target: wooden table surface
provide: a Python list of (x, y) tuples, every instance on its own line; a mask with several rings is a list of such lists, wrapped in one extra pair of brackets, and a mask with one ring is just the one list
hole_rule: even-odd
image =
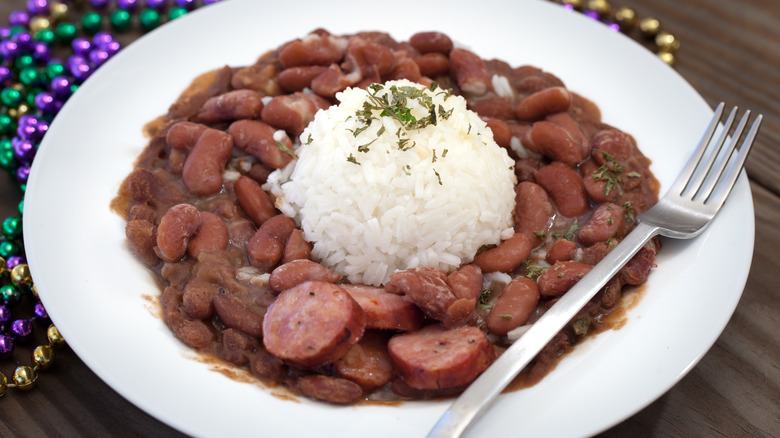
[[(755, 207), (756, 239), (752, 266), (743, 295), (735, 313), (716, 343), (698, 364), (673, 388), (640, 412), (599, 436), (608, 437), (642, 436), (661, 437), (765, 437), (780, 436), (780, 267), (776, 261), (780, 242), (780, 42), (780, 0), (653, 0), (612, 0), (613, 7), (627, 6), (635, 9), (639, 17), (652, 16), (660, 20), (662, 27), (681, 41), (675, 68), (714, 107), (720, 100), (762, 113), (765, 117), (757, 144), (747, 163)], [(36, 388), (25, 392), (10, 389), (0, 400), (0, 436), (178, 436), (182, 435), (146, 414), (119, 395), (103, 382), (68, 348), (57, 349), (56, 365), (41, 373)], [(0, 175), (0, 219), (13, 215), (22, 196), (7, 172)], [(3, 0), (0, 4), (0, 25), (6, 25), (10, 11), (24, 8), (27, 0)], [(15, 365), (0, 360), (0, 370), (10, 376)]]

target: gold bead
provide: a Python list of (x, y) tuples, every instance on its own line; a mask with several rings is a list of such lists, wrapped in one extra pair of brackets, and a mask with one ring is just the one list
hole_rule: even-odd
[(660, 31), (660, 22), (656, 19), (651, 17), (647, 17), (640, 20), (639, 25), (640, 30), (643, 36), (647, 38), (652, 38), (656, 36)]
[(50, 29), (51, 23), (49, 19), (45, 17), (40, 16), (36, 16), (29, 19), (29, 28), (33, 36), (42, 30)]
[(5, 259), (4, 258), (0, 256), (0, 278), (4, 276), (8, 271), (7, 267), (7, 263)]
[(34, 366), (38, 369), (48, 369), (52, 364), (54, 360), (54, 352), (51, 346), (47, 345), (41, 345), (36, 347), (32, 354)]
[(4, 395), (6, 391), (8, 383), (7, 380), (6, 376), (1, 371), (0, 373), (0, 396)]
[(676, 58), (674, 54), (674, 53), (666, 51), (659, 51), (657, 55), (663, 62), (670, 66), (674, 66), (676, 62)]
[(18, 119), (19, 116), (16, 108), (8, 108), (7, 111), (8, 116), (12, 118), (13, 119)]
[(19, 118), (25, 115), (30, 111), (30, 107), (27, 104), (23, 103), (16, 108), (17, 118)]
[(49, 2), (51, 18), (57, 21), (61, 20), (67, 17), (69, 11), (69, 7), (67, 4), (60, 2)]
[(636, 25), (637, 19), (636, 14), (634, 10), (627, 7), (621, 7), (615, 11), (614, 16), (615, 20), (622, 30), (628, 30), (634, 28)]
[(36, 286), (33, 284), (32, 286), (31, 284), (30, 291), (31, 293), (35, 299), (38, 299), (38, 294)]
[(28, 264), (21, 263), (15, 266), (11, 271), (11, 281), (18, 287), (22, 287), (26, 288), (32, 286), (32, 279)]
[(580, 11), (583, 9), (583, 1), (585, 0), (561, 0), (561, 4), (565, 6), (570, 6), (574, 9)]
[(37, 379), (37, 374), (34, 369), (28, 366), (20, 366), (16, 368), (13, 376), (13, 380), (15, 387), (21, 390), (28, 390), (33, 388)]
[(611, 6), (607, 0), (589, 0), (587, 3), (587, 8), (588, 10), (596, 12), (600, 17), (604, 17), (609, 15), (611, 11)]
[(666, 32), (660, 32), (655, 38), (655, 42), (659, 49), (659, 50), (667, 52), (673, 52), (679, 49), (680, 43), (678, 39), (671, 34)]
[(47, 332), (47, 336), (48, 340), (51, 345), (56, 345), (64, 343), (65, 341), (56, 327), (53, 324), (48, 327)]

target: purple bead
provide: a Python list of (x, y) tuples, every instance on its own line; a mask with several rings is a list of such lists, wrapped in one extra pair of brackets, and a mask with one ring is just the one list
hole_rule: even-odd
[(93, 46), (91, 41), (85, 38), (81, 37), (76, 37), (72, 42), (72, 46), (73, 52), (77, 55), (81, 56), (85, 56), (89, 53)]
[(204, 7), (205, 6), (210, 5), (216, 3), (217, 3), (221, 0), (203, 0)]
[(117, 0), (117, 7), (128, 11), (131, 12), (135, 11), (138, 5), (138, 1), (136, 0)]
[(146, 6), (149, 8), (154, 9), (160, 11), (160, 10), (164, 10), (167, 6), (167, 0), (146, 0)]
[(11, 30), (10, 29), (8, 26), (0, 26), (0, 39), (4, 39), (9, 38), (11, 34)]
[(111, 57), (110, 56), (107, 51), (98, 49), (90, 52), (89, 57), (90, 62), (96, 67), (100, 66)]
[(34, 60), (45, 63), (48, 62), (51, 56), (51, 52), (49, 48), (45, 43), (41, 42), (34, 42), (32, 45), (32, 56)]
[(28, 12), (21, 10), (17, 10), (12, 12), (9, 16), (9, 24), (11, 27), (18, 26), (28, 26), (30, 18)]
[(50, 10), (48, 0), (27, 0), (27, 9), (31, 15), (48, 15)]
[(0, 305), (0, 326), (4, 326), (11, 318), (11, 312), (10, 308), (6, 305)]
[(17, 182), (21, 184), (26, 184), (29, 177), (30, 169), (31, 168), (27, 165), (24, 164), (19, 166), (16, 170), (15, 175)]
[(90, 0), (90, 2), (94, 8), (98, 10), (105, 9), (109, 2), (109, 0)]
[[(13, 141), (18, 139), (15, 138), (12, 140), (14, 156), (17, 158), (17, 161), (25, 163), (31, 163), (36, 153), (36, 149), (33, 143), (28, 140), (23, 140)], [(11, 262), (9, 258), (9, 266)]]
[(32, 45), (33, 39), (29, 33), (25, 32), (19, 32), (12, 37), (12, 40), (17, 43), (17, 44), (22, 51), (26, 50)]
[(585, 10), (584, 15), (590, 18), (595, 20), (599, 20), (599, 13), (595, 11), (586, 11)]
[(104, 48), (106, 44), (107, 44), (114, 40), (113, 36), (110, 33), (103, 31), (97, 33), (92, 37), (92, 42), (95, 46), (100, 48)]
[(33, 325), (30, 319), (19, 319), (14, 321), (11, 326), (11, 330), (16, 340), (20, 341), (24, 341), (28, 340), (32, 336), (33, 330)]
[(35, 105), (38, 109), (47, 114), (54, 114), (58, 113), (60, 108), (62, 107), (62, 103), (56, 100), (53, 94), (49, 92), (42, 92), (37, 94), (35, 98)]
[(175, 0), (176, 5), (180, 7), (184, 8), (189, 11), (194, 9), (196, 5), (195, 4), (195, 0)]
[(2, 334), (0, 337), (0, 359), (6, 359), (12, 356), (14, 350), (14, 346), (13, 339), (9, 336)]
[(15, 267), (20, 264), (26, 264), (27, 262), (25, 258), (21, 256), (12, 256), (10, 257), (9, 257), (6, 263), (9, 270), (13, 269)]
[(20, 53), (20, 49), (18, 44), (14, 41), (10, 40), (4, 40), (0, 42), (0, 54), (3, 58), (8, 59), (12, 59), (16, 57)]
[(59, 98), (64, 99), (70, 96), (71, 92), (71, 87), (72, 83), (67, 77), (63, 76), (56, 76), (50, 83), (50, 88), (54, 95)]
[(34, 313), (37, 319), (44, 321), (48, 321), (49, 317), (49, 316), (46, 310), (41, 302), (37, 302), (34, 307)]
[(71, 73), (78, 81), (83, 82), (92, 74), (93, 70), (91, 66), (86, 62), (76, 64), (71, 67)]
[(112, 56), (119, 52), (121, 48), (121, 44), (117, 41), (111, 41), (101, 46), (100, 49), (104, 50), (110, 55), (108, 56)]
[(0, 85), (5, 85), (6, 82), (13, 79), (14, 78), (14, 74), (13, 73), (8, 67), (0, 65)]
[(38, 122), (38, 118), (32, 115), (26, 114), (25, 114), (18, 119), (18, 125), (23, 126), (33, 126), (37, 124)]

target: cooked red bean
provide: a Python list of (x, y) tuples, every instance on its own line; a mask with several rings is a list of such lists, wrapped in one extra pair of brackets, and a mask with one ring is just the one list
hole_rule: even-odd
[(239, 120), (230, 125), (227, 132), (232, 136), (235, 142), (236, 146), (254, 156), (264, 164), (269, 167), (276, 169), (284, 167), (293, 159), (292, 146), (292, 142), (286, 134), (280, 135), (281, 139), (277, 142), (274, 136), (277, 130), (262, 121), (252, 120)]
[(422, 75), (419, 67), (413, 59), (409, 58), (403, 58), (396, 63), (394, 69), (387, 75), (386, 80), (394, 80), (407, 79), (413, 82), (418, 82), (421, 78)]
[(385, 385), (393, 376), (393, 363), (387, 351), (387, 336), (377, 331), (366, 331), (363, 338), (349, 350), (347, 354), (334, 363), (334, 371), (341, 376), (356, 383), (366, 389), (372, 389)]
[(578, 282), (581, 278), (591, 270), (593, 266), (582, 263), (570, 261), (556, 263), (541, 275), (537, 280), (541, 295), (547, 297), (554, 297), (562, 295)]
[(524, 181), (518, 184), (515, 188), (515, 197), (516, 205), (514, 213), (514, 228), (516, 233), (522, 233), (529, 237), (535, 247), (541, 240), (539, 233), (545, 233), (549, 227), (551, 221), (555, 214), (555, 210), (546, 191), (540, 186), (532, 182)]
[(209, 319), (213, 314), (213, 309), (212, 298), (220, 292), (221, 286), (196, 278), (192, 278), (186, 285), (183, 290), (182, 297), (182, 311), (194, 319)]
[(318, 374), (303, 376), (298, 379), (298, 388), (303, 395), (311, 398), (336, 404), (354, 404), (362, 398), (363, 393), (361, 387), (356, 383), (346, 379)]
[(313, 65), (311, 66), (300, 66), (288, 68), (280, 72), (277, 77), (278, 82), (281, 88), (288, 92), (292, 92), (301, 91), (306, 88), (309, 88), (313, 79), (328, 68), (325, 66)]
[(285, 242), (281, 263), (287, 263), (295, 260), (304, 259), (310, 259), (311, 255), (312, 245), (305, 240), (302, 230), (295, 228)]
[(582, 151), (580, 143), (566, 130), (557, 124), (547, 121), (540, 121), (534, 123), (529, 133), (530, 140), (534, 146), (533, 148), (553, 160), (559, 161), (571, 166), (575, 166), (586, 158)]
[(604, 242), (612, 238), (622, 238), (624, 233), (624, 215), (625, 211), (622, 207), (612, 203), (605, 203), (598, 206), (587, 223), (581, 226), (577, 233), (579, 239), (582, 244), (586, 246), (592, 245), (598, 242)]
[(190, 240), (195, 234), (201, 225), (201, 218), (200, 214), (196, 208), (189, 204), (179, 204), (170, 208), (163, 216), (160, 221), (157, 232), (157, 245), (156, 250), (157, 254), (162, 260), (170, 263), (179, 261), (185, 254)]
[(230, 135), (222, 131), (209, 128), (201, 134), (187, 157), (182, 170), (182, 180), (186, 188), (192, 193), (199, 196), (207, 196), (212, 195), (220, 191), (222, 187), (222, 174), (232, 151), (233, 139)]
[(591, 146), (593, 157), (599, 165), (603, 165), (606, 161), (603, 153), (606, 152), (615, 160), (622, 163), (628, 160), (633, 156), (632, 152), (635, 147), (633, 139), (627, 134), (616, 129), (606, 129), (596, 133), (591, 140)]
[(467, 326), (455, 329), (447, 329), (437, 325), (430, 325), (417, 332), (395, 335), (388, 343), (388, 350), (400, 377), (411, 387), (419, 389), (442, 389), (462, 386), (471, 382), (492, 363), (495, 356), (493, 346), (482, 331), (475, 327)]
[(264, 270), (269, 271), (278, 264), (283, 255), (284, 245), (287, 239), (295, 228), (295, 224), (294, 220), (284, 215), (280, 214), (269, 219), (261, 225), (250, 239), (247, 245), (247, 253), (251, 264)]
[(645, 282), (649, 274), (650, 270), (654, 265), (656, 251), (643, 246), (629, 261), (621, 270), (619, 273), (620, 278), (627, 284), (636, 286)]
[(572, 94), (564, 87), (551, 87), (536, 92), (523, 99), (517, 106), (514, 114), (519, 120), (526, 121), (534, 121), (539, 120), (550, 114), (567, 111), (571, 105), (572, 101)]
[(490, 89), (491, 78), (483, 60), (477, 55), (467, 50), (460, 48), (455, 48), (450, 51), (449, 57), (451, 70), (454, 75), (461, 90), (468, 94), (476, 96), (484, 95)]
[(252, 90), (232, 90), (220, 95), (209, 98), (204, 104), (197, 116), (200, 121), (206, 123), (210, 123), (258, 118), (263, 108), (263, 103), (260, 95), (256, 92)]
[(253, 375), (264, 381), (275, 383), (277, 382), (282, 373), (283, 361), (271, 354), (260, 345), (249, 358), (250, 359), (249, 368)]
[(156, 229), (153, 223), (147, 220), (137, 219), (128, 221), (125, 230), (125, 234), (133, 251), (140, 260), (146, 265), (151, 267), (157, 265), (160, 260), (154, 250), (156, 243)]
[(496, 119), (488, 119), (486, 122), (488, 128), (492, 131), (494, 140), (498, 145), (506, 149), (509, 149), (511, 144), (512, 133), (510, 128), (508, 124), (502, 120)]
[(234, 189), (237, 202), (246, 215), (259, 227), (266, 221), (277, 214), (274, 204), (270, 197), (257, 182), (250, 178), (245, 176), (241, 176), (234, 182)]
[(443, 33), (431, 31), (432, 32), (420, 32), (411, 36), (409, 40), (409, 44), (422, 54), (434, 52), (444, 54), (448, 54), (453, 48), (453, 43), (449, 36)]
[(212, 298), (212, 302), (216, 313), (225, 325), (258, 338), (263, 336), (263, 316), (251, 309), (238, 298), (228, 292), (215, 294)]
[(350, 294), (358, 303), (364, 311), (366, 318), (366, 327), (371, 328), (392, 330), (415, 331), (422, 327), (424, 316), (417, 306), (400, 295), (389, 293), (384, 288), (355, 284), (342, 284), (342, 288)]
[(221, 218), (216, 214), (209, 212), (200, 212), (201, 224), (198, 230), (190, 240), (187, 252), (190, 257), (197, 260), (199, 256), (202, 252), (221, 251), (227, 249), (229, 241), (228, 231), (227, 227)]
[(613, 185), (607, 186), (607, 177), (603, 176), (603, 172), (599, 172), (599, 166), (591, 159), (583, 162), (580, 167), (584, 187), (588, 195), (595, 203), (614, 202), (617, 200), (620, 193), (620, 188)]
[(536, 172), (535, 177), (537, 182), (549, 195), (560, 213), (567, 217), (577, 217), (586, 213), (588, 209), (588, 202), (581, 177), (570, 167), (560, 162), (555, 161), (541, 168)]
[(359, 305), (343, 288), (330, 283), (313, 281), (303, 283), (282, 292), (268, 309), (264, 319), (263, 330), (265, 334), (263, 341), (268, 351), (280, 358), (305, 367), (315, 367), (331, 363), (345, 355), (353, 345), (361, 339), (365, 326), (365, 315)]
[(414, 62), (417, 64), (420, 74), (431, 78), (435, 78), (439, 76), (447, 74), (449, 71), (449, 60), (445, 54), (439, 53), (426, 53), (413, 58)]
[(346, 48), (346, 41), (338, 37), (327, 35), (322, 36), (315, 34), (310, 34), (300, 40), (292, 41), (283, 47), (279, 53), (278, 60), (284, 69), (297, 66), (314, 65), (327, 65), (340, 62), (344, 56)]
[(222, 333), (222, 357), (233, 364), (241, 366), (247, 363), (252, 356), (254, 351), (259, 344), (256, 338), (246, 334), (244, 332), (231, 328), (227, 328)]
[(357, 72), (353, 75), (348, 76), (337, 64), (332, 64), (312, 80), (311, 85), (312, 91), (318, 95), (328, 98), (334, 97), (336, 93), (356, 84), (362, 79), (362, 75)]
[(374, 71), (377, 75), (382, 76), (386, 75), (391, 72), (395, 64), (395, 56), (390, 48), (380, 44), (374, 43), (357, 37), (350, 39), (344, 61), (342, 65), (344, 69), (350, 72), (360, 71), (363, 77), (368, 76), (368, 71)]
[(175, 123), (171, 126), (166, 134), (166, 143), (170, 148), (178, 150), (190, 150), (200, 136), (209, 127), (199, 123), (185, 121)]
[(483, 251), (475, 256), (473, 263), (481, 268), (484, 273), (496, 272), (502, 272), (509, 273), (520, 267), (525, 260), (529, 257), (533, 248), (533, 242), (528, 236), (522, 233), (514, 233), (512, 237), (502, 242), (496, 247)]
[(429, 316), (440, 321), (447, 327), (456, 327), (464, 324), (472, 314), (476, 304), (476, 299), (466, 299), (457, 297), (447, 283), (446, 273), (436, 268), (420, 267), (397, 272), (391, 275), (386, 288), (390, 291), (403, 293), (407, 300), (416, 304)]
[(236, 89), (246, 89), (253, 90), (267, 96), (274, 96), (280, 94), (282, 90), (279, 86), (276, 77), (278, 72), (275, 64), (265, 64), (261, 62), (257, 64), (239, 69), (233, 75), (231, 79), (231, 86)]
[(545, 261), (549, 264), (552, 265), (559, 261), (568, 261), (574, 259), (578, 247), (576, 243), (570, 240), (564, 239), (560, 239), (555, 241), (548, 251), (545, 257)]
[(332, 283), (339, 281), (342, 277), (340, 274), (314, 261), (303, 259), (291, 261), (280, 265), (272, 271), (269, 280), (269, 285), (272, 291), (278, 293), (304, 282), (313, 280)]
[(514, 119), (515, 108), (513, 103), (508, 100), (497, 98), (480, 101), (472, 104), (468, 107), (472, 110), (478, 113), (481, 117), (486, 118), (484, 117), (499, 119), (510, 120)]
[(463, 265), (456, 270), (447, 275), (446, 282), (456, 297), (466, 299), (479, 299), (482, 290), (483, 278), (481, 269), (476, 264)]
[(330, 107), (330, 103), (320, 96), (297, 92), (290, 95), (278, 96), (274, 98), (263, 108), (261, 116), (262, 121), (278, 129), (282, 129), (298, 137), (307, 125), (313, 120), (316, 112), (321, 109), (326, 109)]
[(163, 312), (163, 320), (178, 339), (188, 346), (194, 348), (203, 348), (210, 344), (215, 338), (214, 334), (204, 322), (200, 320), (190, 318), (182, 313), (179, 307), (181, 300), (181, 294), (176, 288), (172, 286), (165, 287), (161, 296), (161, 301)]
[(527, 323), (529, 318), (536, 308), (540, 297), (540, 293), (538, 285), (531, 279), (524, 277), (518, 277), (505, 286), (490, 311), (487, 321), (488, 330), (492, 333), (499, 335), (505, 335), (510, 331)]

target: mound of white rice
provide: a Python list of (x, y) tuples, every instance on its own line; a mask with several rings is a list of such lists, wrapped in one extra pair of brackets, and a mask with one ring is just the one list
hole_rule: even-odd
[[(467, 109), (465, 100), (438, 88), (432, 89), (404, 80), (373, 86), (370, 90), (348, 89), (336, 96), (340, 104), (319, 112), (300, 137), (303, 144), (295, 151), (298, 158), (287, 167), (272, 174), (267, 186), (276, 196), (276, 206), (300, 225), (306, 239), (313, 243), (313, 259), (347, 276), (352, 283), (384, 284), (395, 270), (424, 266), (450, 271), (471, 260), (480, 246), (499, 243), (501, 239), (511, 236), (515, 178), (512, 159), (493, 140), (492, 133), (475, 113)], [(382, 102), (393, 108), (382, 116)], [(409, 114), (422, 123), (409, 125)], [(406, 103), (397, 105), (406, 96)]]

